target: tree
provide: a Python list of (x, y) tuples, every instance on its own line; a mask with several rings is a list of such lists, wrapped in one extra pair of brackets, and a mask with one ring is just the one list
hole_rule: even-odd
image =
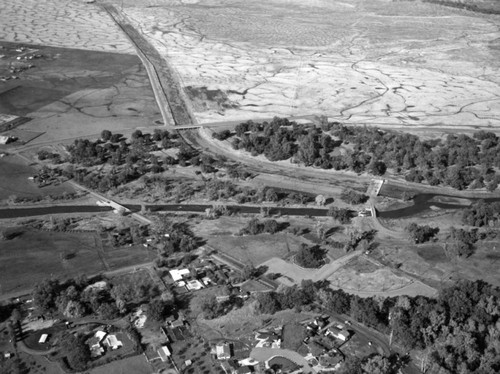
[(390, 374), (394, 372), (391, 364), (388, 358), (380, 355), (376, 355), (367, 359), (367, 360), (362, 366), (363, 370), (367, 373), (374, 374)]
[(358, 205), (364, 203), (368, 200), (368, 196), (365, 195), (357, 192), (353, 190), (344, 189), (341, 194), (340, 199), (349, 204)]
[(407, 231), (411, 239), (412, 239), (417, 243), (423, 243), (428, 241), (432, 238), (439, 233), (439, 227), (433, 228), (427, 225), (423, 226), (420, 226), (415, 223), (412, 223), (406, 227), (406, 231)]
[(104, 129), (106, 130), (102, 130), (101, 135), (101, 139), (106, 142), (110, 140), (112, 136), (112, 132), (108, 130)]
[(280, 310), (280, 305), (277, 298), (277, 294), (274, 292), (265, 292), (257, 294), (257, 299), (258, 311), (263, 314), (273, 314)]
[(349, 355), (346, 359), (342, 364), (340, 368), (337, 372), (339, 374), (363, 374), (362, 365), (361, 360), (355, 356)]
[(172, 305), (169, 303), (159, 299), (153, 299), (148, 305), (147, 316), (154, 321), (161, 322), (169, 313), (170, 315)]
[(214, 294), (210, 296), (205, 296), (201, 297), (199, 301), (204, 318), (209, 319), (213, 319), (219, 316), (222, 311), (219, 304)]
[(310, 247), (304, 244), (303, 243), (301, 247), (295, 256), (295, 262), (300, 266), (307, 268), (317, 268), (323, 265), (324, 261), (325, 251), (318, 246), (314, 246)]
[(338, 208), (332, 205), (326, 214), (330, 216), (341, 223), (342, 224), (347, 224), (351, 222), (351, 214), (350, 210), (341, 208)]
[(56, 310), (56, 306), (55, 301), (57, 297), (60, 290), (60, 283), (56, 280), (50, 279), (46, 279), (37, 284), (33, 290), (33, 302), (35, 306), (40, 312), (45, 313), (50, 313)]
[(84, 336), (78, 335), (68, 334), (63, 339), (60, 346), (63, 347), (64, 351), (66, 355), (68, 364), (72, 369), (80, 371), (84, 371), (86, 368), (88, 363), (91, 359), (89, 347), (85, 342)]

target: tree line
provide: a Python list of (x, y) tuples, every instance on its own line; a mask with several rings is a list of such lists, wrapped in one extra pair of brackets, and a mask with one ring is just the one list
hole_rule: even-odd
[(328, 282), (303, 281), (302, 287), (290, 287), (278, 292), (261, 293), (257, 297), (257, 309), (259, 313), (273, 314), (278, 311), (291, 308), (298, 310), (312, 308), (316, 306), (336, 314), (344, 314), (387, 335), (392, 333), (394, 341), (405, 349), (418, 349), (423, 351), (423, 361), (425, 369), (442, 374), (469, 373), (480, 373), (491, 374), (500, 372), (500, 289), (481, 281), (462, 280), (442, 290), (436, 299), (421, 296), (413, 297), (401, 296), (393, 298), (387, 298), (382, 301), (372, 298), (363, 298), (330, 288)]
[[(250, 121), (236, 125), (234, 134), (227, 131), (213, 136), (218, 139), (226, 139), (233, 136), (232, 145), (234, 149), (250, 152), (254, 156), (262, 154), (271, 161), (288, 160), (308, 166), (326, 169), (351, 170), (357, 173), (367, 172), (377, 176), (384, 175), (387, 169), (402, 176), (408, 181), (433, 185), (447, 185), (459, 190), (485, 188), (489, 191), (496, 190), (500, 181), (500, 175), (496, 172), (500, 166), (500, 139), (492, 132), (478, 131), (471, 137), (464, 134), (450, 134), (444, 139), (423, 140), (415, 135), (389, 130), (382, 130), (375, 127), (362, 127), (346, 126), (338, 122), (330, 123), (324, 120), (321, 126), (301, 125), (283, 118), (276, 117), (270, 122), (257, 123)], [(333, 151), (343, 144), (342, 153)]]

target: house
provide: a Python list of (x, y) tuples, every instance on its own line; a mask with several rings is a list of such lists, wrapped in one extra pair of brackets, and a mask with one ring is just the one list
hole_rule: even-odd
[(0, 144), (7, 144), (15, 140), (15, 138), (11, 136), (0, 136)]
[(169, 272), (171, 276), (175, 283), (176, 282), (181, 281), (184, 277), (190, 274), (190, 270), (188, 269), (172, 269), (174, 270), (170, 270)]
[(4, 354), (4, 358), (7, 359), (11, 358), (12, 356), (13, 358), (13, 354), (9, 352), (5, 352)]
[(349, 331), (348, 331), (344, 329), (339, 330), (334, 328), (329, 328), (326, 333), (325, 335), (331, 335), (338, 339), (343, 341), (347, 341), (349, 339), (350, 335)]
[(107, 345), (113, 350), (117, 349), (123, 346), (123, 343), (117, 339), (116, 335), (108, 335), (105, 340), (105, 344)]
[(168, 361), (170, 356), (171, 356), (171, 352), (167, 346), (162, 346), (158, 351), (158, 353), (162, 361), (163, 362), (164, 362)]
[(188, 290), (199, 290), (203, 288), (204, 288), (203, 282), (202, 284), (199, 280), (192, 280), (186, 282), (186, 286)]
[(40, 338), (38, 343), (41, 344), (43, 344), (47, 342), (48, 338), (48, 334), (42, 334)]
[(91, 355), (92, 358), (98, 357), (104, 354), (104, 349), (101, 344), (103, 340), (107, 334), (105, 331), (99, 330), (94, 334), (94, 336), (87, 341)]
[(227, 360), (231, 358), (231, 348), (229, 343), (225, 342), (223, 343), (218, 343), (216, 346), (216, 353), (217, 359), (222, 360)]

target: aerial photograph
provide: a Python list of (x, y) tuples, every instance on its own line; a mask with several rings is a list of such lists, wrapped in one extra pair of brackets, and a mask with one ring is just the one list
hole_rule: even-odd
[(0, 0), (0, 374), (500, 374), (500, 0)]

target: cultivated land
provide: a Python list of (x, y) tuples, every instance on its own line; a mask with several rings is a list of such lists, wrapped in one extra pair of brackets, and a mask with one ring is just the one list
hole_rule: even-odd
[(26, 164), (26, 161), (14, 155), (10, 155), (0, 159), (0, 201), (6, 200), (11, 196), (16, 196), (20, 198), (30, 198), (49, 195), (62, 195), (64, 192), (71, 193), (75, 191), (67, 182), (57, 186), (51, 185), (41, 188), (40, 188), (31, 180), (27, 180), (37, 172), (34, 168)]
[(0, 242), (0, 280), (2, 296), (14, 292), (27, 291), (42, 280), (51, 276), (63, 279), (85, 274), (90, 275), (151, 261), (145, 248), (140, 246), (121, 248), (103, 247), (99, 235), (94, 232), (66, 232), (44, 231), (21, 228), (14, 230), (20, 232), (20, 235), (12, 239)]
[[(472, 13), (429, 3), (351, 0), (342, 2), (316, 1), (307, 3), (284, 1), (245, 1), (232, 0), (207, 2), (149, 1), (142, 8), (131, 2), (124, 2), (123, 12), (145, 35), (176, 70), (183, 85), (195, 100), (196, 118), (202, 123), (241, 119), (324, 114), (333, 119), (349, 123), (366, 123), (391, 126), (432, 126), (467, 129), (481, 127), (494, 129), (500, 124), (499, 79), (498, 16)], [(207, 97), (205, 105), (199, 104), (203, 97)]]
[[(15, 51), (19, 44), (1, 42), (4, 57), (0, 62), (0, 75), (11, 75), (8, 70), (13, 66), (34, 66), (15, 74), (20, 79), (8, 79), (0, 89), (0, 113), (25, 116), (33, 120), (5, 133), (18, 136), (16, 132), (37, 133), (37, 137), (29, 145), (41, 145), (59, 141), (70, 142), (73, 138), (99, 134), (105, 128), (115, 131), (125, 131), (139, 127), (147, 127), (161, 122), (161, 117), (156, 104), (146, 72), (138, 57), (134, 55), (32, 45), (23, 45), (29, 49), (23, 52)], [(27, 55), (41, 55), (42, 57), (31, 60), (16, 60)]]

